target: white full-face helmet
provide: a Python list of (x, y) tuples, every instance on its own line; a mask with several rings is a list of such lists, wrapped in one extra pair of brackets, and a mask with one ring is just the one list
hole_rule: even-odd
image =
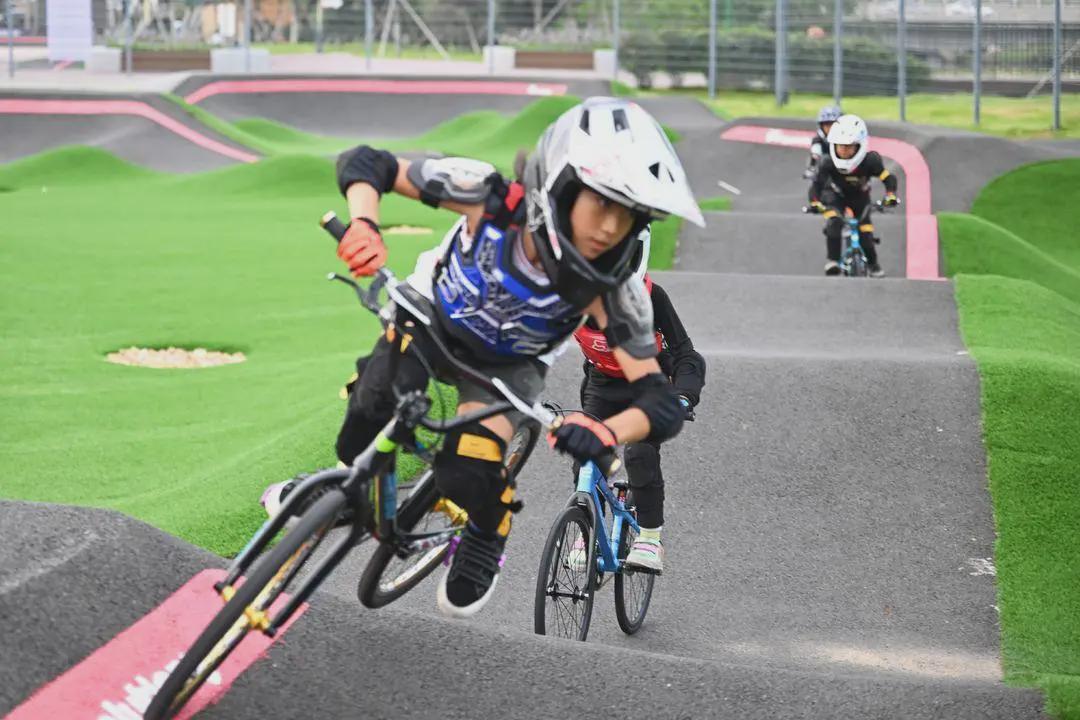
[[(583, 305), (626, 280), (639, 268), (645, 244), (636, 239), (650, 221), (675, 214), (703, 227), (704, 221), (679, 159), (659, 123), (638, 104), (618, 98), (593, 97), (566, 111), (545, 131), (527, 164), (524, 175), (529, 223), (542, 264), (558, 293), (569, 302)], [(584, 186), (634, 211), (635, 221), (627, 238), (591, 262), (584, 258), (573, 245), (569, 214), (578, 195)]]
[[(838, 118), (829, 131), (827, 139), (830, 155), (836, 168), (845, 173), (851, 173), (858, 167), (868, 151), (869, 142), (867, 125), (861, 118), (855, 115), (848, 114)], [(838, 156), (836, 149), (837, 145), (855, 145), (855, 153), (849, 158), (842, 158)]]

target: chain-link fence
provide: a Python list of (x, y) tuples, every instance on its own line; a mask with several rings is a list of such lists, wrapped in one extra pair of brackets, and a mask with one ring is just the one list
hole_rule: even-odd
[[(195, 0), (91, 0), (98, 42), (149, 48), (203, 48), (266, 43), (274, 53), (338, 50), (377, 58), (420, 57), (480, 61), (489, 45), (513, 49), (517, 67), (594, 68), (593, 50), (611, 48), (617, 55), (618, 79), (643, 87), (701, 87), (710, 91), (755, 90), (773, 93), (780, 103), (790, 94), (895, 96), (921, 92), (972, 92), (973, 88), (996, 94), (1022, 95), (1059, 88), (1080, 89), (1080, 0), (234, 0), (226, 3)], [(4, 23), (27, 35), (46, 35), (44, 0), (7, 0), (13, 9)], [(1055, 56), (1061, 59), (1060, 75), (1053, 74)]]

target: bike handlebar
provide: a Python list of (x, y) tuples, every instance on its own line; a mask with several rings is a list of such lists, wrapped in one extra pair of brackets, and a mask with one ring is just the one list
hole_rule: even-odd
[[(887, 213), (896, 208), (896, 205), (886, 205), (880, 200), (867, 204), (862, 213), (863, 218), (871, 208), (879, 212)], [(822, 212), (811, 205), (806, 205), (801, 207), (801, 212), (805, 214), (819, 214)]]

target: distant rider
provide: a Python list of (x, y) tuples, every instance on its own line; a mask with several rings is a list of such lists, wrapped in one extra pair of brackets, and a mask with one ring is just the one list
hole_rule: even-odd
[[(826, 237), (827, 255), (825, 274), (829, 276), (839, 275), (841, 270), (839, 265), (845, 209), (849, 207), (856, 217), (861, 217), (863, 211), (871, 204), (870, 181), (874, 176), (882, 181), (886, 190), (882, 205), (888, 207), (897, 206), (897, 179), (885, 168), (880, 154), (869, 150), (868, 130), (865, 122), (857, 116), (849, 114), (840, 117), (832, 126), (827, 136), (829, 156), (823, 156), (808, 192), (811, 208), (825, 217), (826, 221), (823, 231)], [(878, 261), (873, 226), (868, 213), (863, 224), (859, 226), (863, 249), (870, 267), (870, 276), (877, 278), (883, 277), (884, 273)]]

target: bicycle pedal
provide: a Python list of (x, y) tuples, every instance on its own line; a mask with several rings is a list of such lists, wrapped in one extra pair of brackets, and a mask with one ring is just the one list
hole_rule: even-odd
[(614, 482), (613, 482), (612, 486), (616, 489), (621, 490), (628, 490), (630, 486), (628, 481), (624, 480), (619, 480)]

